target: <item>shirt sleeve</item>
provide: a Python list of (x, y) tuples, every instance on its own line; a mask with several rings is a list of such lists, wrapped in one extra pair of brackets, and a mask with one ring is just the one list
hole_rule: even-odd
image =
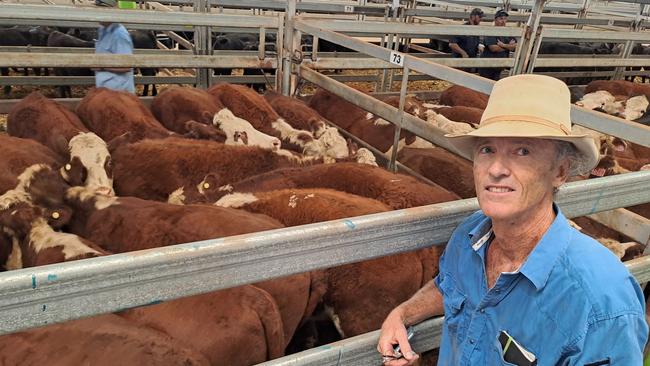
[(456, 36), (452, 37), (449, 41), (449, 43), (454, 43), (459, 44), (460, 40), (460, 37), (459, 36)]
[(116, 39), (114, 44), (114, 48), (115, 48), (113, 53), (118, 54), (133, 54), (133, 44), (130, 36), (127, 32), (126, 34), (120, 34)]
[(486, 36), (484, 40), (485, 43), (484, 44), (486, 47), (490, 45), (496, 45), (497, 43), (497, 37), (488, 37)]
[(588, 327), (586, 335), (571, 347), (571, 353), (560, 364), (570, 366), (609, 365), (643, 365), (643, 351), (648, 335), (648, 326), (643, 315), (636, 313), (628, 313), (618, 316), (598, 321)]

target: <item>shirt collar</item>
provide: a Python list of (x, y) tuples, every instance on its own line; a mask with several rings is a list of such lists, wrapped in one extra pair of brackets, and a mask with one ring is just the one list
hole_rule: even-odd
[(572, 235), (570, 230), (573, 230), (557, 205), (553, 204), (553, 208), (556, 214), (556, 218), (530, 254), (519, 271), (532, 282), (538, 291), (544, 287), (549, 277), (552, 270), (561, 254), (564, 252)]
[[(566, 218), (557, 205), (553, 204), (553, 209), (556, 214), (554, 221), (540, 240), (531, 252), (526, 260), (520, 268), (519, 272), (528, 278), (534, 285), (538, 291), (544, 287), (557, 260), (564, 251), (568, 244), (570, 237), (570, 230), (572, 230)], [(492, 225), (490, 217), (485, 217), (469, 232), (470, 242), (473, 250), (479, 255), (483, 254), (479, 251), (489, 240), (492, 233)]]

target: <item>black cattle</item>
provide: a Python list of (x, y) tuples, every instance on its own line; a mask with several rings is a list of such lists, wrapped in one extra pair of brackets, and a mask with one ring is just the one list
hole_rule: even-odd
[[(610, 54), (614, 51), (609, 45), (600, 43), (580, 43), (558, 42), (542, 42), (538, 53), (539, 57), (543, 57), (548, 54), (559, 55), (593, 55)], [(536, 68), (535, 72), (546, 72), (583, 71), (587, 72), (604, 71), (613, 71), (613, 68), (591, 67), (567, 67), (563, 68)], [(591, 77), (559, 77), (569, 85), (581, 85), (586, 84), (597, 78)]]
[[(67, 47), (90, 48), (94, 48), (94, 43), (58, 31), (54, 31), (48, 36), (47, 46), (52, 47)], [(56, 76), (94, 76), (94, 72), (88, 68), (55, 68), (54, 71)], [(71, 97), (71, 87), (66, 85), (64, 86), (59, 86), (59, 92), (61, 97)]]
[[(639, 55), (650, 56), (650, 46), (644, 46), (641, 44), (636, 44), (632, 51), (632, 55)], [(648, 71), (650, 68), (646, 67), (628, 67), (627, 70), (638, 71), (643, 70)], [(645, 72), (643, 75), (639, 75), (641, 82), (646, 83), (650, 78)], [(626, 76), (625, 79), (629, 81), (634, 81), (635, 76)]]

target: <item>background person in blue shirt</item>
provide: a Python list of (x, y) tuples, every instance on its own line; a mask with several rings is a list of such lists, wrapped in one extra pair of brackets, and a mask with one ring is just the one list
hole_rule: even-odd
[[(497, 37), (491, 36), (489, 37), (485, 37), (485, 48), (480, 58), (509, 58), (509, 53), (516, 50), (517, 43), (515, 37), (499, 36)], [(498, 80), (501, 78), (501, 74), (504, 68), (480, 68), (478, 71), (480, 76), (494, 80)], [(495, 27), (505, 27), (507, 22), (508, 14), (505, 10), (500, 10), (495, 13), (494, 23)]]
[[(95, 54), (119, 54), (128, 55), (133, 54), (133, 43), (131, 37), (125, 27), (119, 23), (107, 22), (100, 22), (100, 26), (98, 30), (98, 38), (95, 44)], [(130, 92), (135, 94), (134, 73), (132, 68), (125, 67), (123, 68), (102, 68), (94, 69), (96, 82), (96, 87), (105, 87), (110, 89)], [(111, 6), (113, 2), (97, 2), (98, 5)]]
[[(394, 309), (383, 323), (377, 348), (387, 366), (412, 364), (418, 357), (408, 343), (405, 327), (436, 315), (445, 314), (438, 365), (475, 365), (480, 366), (530, 364), (509, 359), (514, 349), (522, 349), (531, 353), (539, 366), (563, 365), (641, 365), (643, 349), (648, 337), (643, 294), (639, 286), (623, 264), (602, 245), (571, 227), (558, 207), (553, 203), (554, 193), (570, 175), (588, 171), (599, 159), (594, 141), (586, 136), (571, 135), (569, 88), (559, 80), (541, 75), (519, 75), (502, 79), (495, 84), (479, 128), (465, 135), (448, 135), (451, 141), (466, 157), (473, 156), (475, 185), (481, 210), (470, 216), (454, 232), (440, 261), (439, 275), (411, 298)], [(392, 346), (399, 343), (405, 358), (395, 359)], [(513, 342), (500, 342), (499, 335), (506, 332)]]

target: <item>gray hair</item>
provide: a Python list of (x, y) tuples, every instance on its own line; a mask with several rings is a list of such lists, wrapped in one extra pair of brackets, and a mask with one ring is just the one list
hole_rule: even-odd
[(558, 140), (554, 140), (556, 148), (556, 163), (559, 163), (563, 160), (568, 160), (569, 164), (569, 176), (581, 175), (587, 172), (588, 168), (586, 165), (586, 159), (584, 155), (580, 153), (577, 149), (572, 143), (565, 141)]

